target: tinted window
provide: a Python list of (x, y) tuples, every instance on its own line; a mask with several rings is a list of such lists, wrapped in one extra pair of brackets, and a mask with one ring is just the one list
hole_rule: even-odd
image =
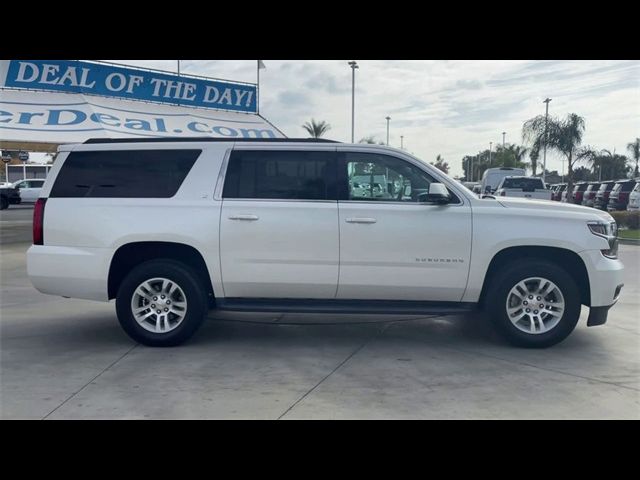
[(533, 178), (504, 178), (502, 188), (510, 188), (527, 190), (544, 189), (544, 185), (541, 179)]
[(35, 180), (30, 182), (30, 187), (33, 188), (40, 188), (43, 186), (44, 182), (44, 180)]
[(581, 192), (585, 191), (588, 186), (588, 184), (576, 184), (573, 191), (576, 192)]
[(52, 189), (51, 197), (82, 197), (105, 198), (125, 197), (136, 198), (168, 198), (174, 196), (202, 150), (110, 150), (108, 151), (76, 152), (70, 153), (63, 165)]
[(601, 184), (598, 190), (600, 192), (605, 192), (611, 190), (614, 185), (614, 183), (605, 183)]
[(325, 200), (335, 200), (335, 152), (291, 151), (249, 151), (235, 150), (231, 155), (225, 178), (223, 198), (266, 199)]

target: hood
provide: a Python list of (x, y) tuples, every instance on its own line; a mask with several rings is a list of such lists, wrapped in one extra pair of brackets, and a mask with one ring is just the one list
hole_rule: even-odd
[(560, 216), (572, 216), (572, 214), (579, 214), (582, 216), (591, 216), (596, 220), (601, 220), (607, 222), (615, 221), (609, 213), (593, 208), (579, 205), (548, 200), (540, 200), (512, 197), (513, 198), (503, 197), (496, 197), (497, 202), (507, 208), (523, 208), (541, 210), (554, 213)]

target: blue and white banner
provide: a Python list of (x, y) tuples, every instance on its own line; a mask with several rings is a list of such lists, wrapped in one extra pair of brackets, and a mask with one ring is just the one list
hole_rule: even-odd
[(0, 140), (54, 143), (80, 143), (89, 138), (195, 137), (242, 138), (284, 138), (283, 133), (259, 115), (149, 103), (77, 94), (17, 90), (0, 88)]
[(223, 81), (191, 76), (119, 66), (104, 63), (69, 60), (2, 60), (0, 64), (0, 87), (52, 91), (128, 99), (175, 105), (224, 110), (249, 113), (257, 113), (257, 85), (251, 84)]

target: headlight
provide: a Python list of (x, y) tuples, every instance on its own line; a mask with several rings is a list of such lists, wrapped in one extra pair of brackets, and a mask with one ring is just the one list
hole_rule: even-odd
[(617, 225), (615, 221), (613, 222), (589, 222), (588, 226), (591, 232), (596, 235), (605, 238), (609, 244), (610, 249), (600, 250), (605, 257), (615, 259), (617, 258), (618, 245), (617, 232)]

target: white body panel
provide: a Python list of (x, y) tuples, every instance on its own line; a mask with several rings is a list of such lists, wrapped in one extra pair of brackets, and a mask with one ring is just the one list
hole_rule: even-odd
[[(339, 150), (376, 152), (395, 156), (418, 165), (460, 197), (461, 204), (444, 206), (387, 202), (335, 201), (263, 201), (223, 200), (220, 196), (227, 156), (235, 144), (228, 142), (93, 144), (63, 147), (39, 195), (46, 198), (70, 150), (110, 150), (198, 148), (203, 151), (173, 198), (47, 198), (44, 217), (44, 246), (32, 246), (28, 252), (28, 273), (37, 289), (45, 293), (103, 301), (108, 300), (107, 278), (113, 256), (119, 247), (132, 242), (161, 241), (186, 244), (196, 249), (204, 258), (216, 297), (256, 297), (449, 301), (478, 302), (488, 267), (493, 257), (505, 248), (523, 246), (551, 246), (569, 250), (582, 257), (589, 276), (592, 307), (613, 304), (613, 289), (622, 282), (622, 263), (603, 257), (600, 251), (609, 247), (606, 240), (589, 232), (587, 221), (613, 221), (608, 213), (571, 204), (515, 198), (481, 199), (433, 167), (397, 149), (373, 145), (340, 146)], [(327, 145), (254, 143), (250, 148), (275, 149), (336, 149)], [(258, 220), (230, 220), (232, 216), (254, 215)], [(347, 222), (347, 219), (367, 219), (363, 222)]]
[(551, 200), (552, 194), (551, 190), (543, 189), (537, 189), (533, 191), (524, 191), (521, 189), (499, 188), (495, 193), (495, 195), (500, 197), (504, 196), (509, 197), (524, 198), (542, 200)]
[(338, 298), (345, 299), (413, 300), (432, 301), (460, 301), (464, 292), (471, 253), (471, 209), (468, 203), (455, 206), (446, 206), (376, 202), (341, 202), (339, 204), (340, 230), (340, 273)]
[[(40, 195), (44, 181), (43, 179), (26, 179), (14, 183), (13, 186), (20, 188), (21, 203), (35, 203)], [(32, 186), (35, 184), (40, 186)]]
[(326, 201), (290, 201), (230, 200), (224, 199), (220, 224), (220, 256), (225, 297), (284, 298), (335, 298), (338, 280), (339, 239), (337, 202)]

